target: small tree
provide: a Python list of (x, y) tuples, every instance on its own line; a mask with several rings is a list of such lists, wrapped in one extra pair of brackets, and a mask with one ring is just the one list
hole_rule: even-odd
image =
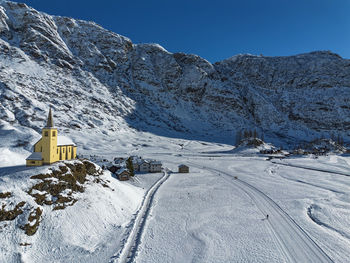
[(249, 136), (249, 132), (246, 130), (244, 130), (244, 138), (248, 138)]
[(253, 136), (252, 130), (249, 130), (249, 138), (252, 138)]
[(339, 133), (338, 132), (337, 139), (337, 144), (339, 144), (340, 146), (341, 142), (341, 138)]
[(331, 134), (331, 140), (334, 141), (335, 141), (335, 136), (333, 132)]
[(240, 129), (237, 133), (236, 131), (236, 143), (235, 141), (236, 145), (240, 145), (238, 144), (240, 143), (242, 139), (242, 134)]
[(258, 138), (258, 135), (256, 129), (254, 129), (253, 136), (254, 138)]
[(134, 169), (132, 159), (132, 157), (129, 157), (126, 162), (126, 166), (129, 171), (130, 175), (130, 176), (134, 176), (135, 175), (134, 173)]

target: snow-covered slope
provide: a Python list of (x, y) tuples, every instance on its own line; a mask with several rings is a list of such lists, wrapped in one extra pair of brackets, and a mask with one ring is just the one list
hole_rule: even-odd
[[(232, 145), (224, 145), (217, 142), (234, 143), (235, 132), (242, 129), (263, 132), (265, 141), (279, 146), (282, 142), (295, 144), (330, 134), (348, 139), (349, 111), (350, 61), (329, 52), (317, 52), (288, 57), (270, 57), (241, 55), (213, 64), (195, 55), (179, 53), (173, 54), (156, 44), (134, 44), (127, 38), (104, 29), (95, 23), (44, 14), (23, 4), (0, 1), (0, 194), (3, 217), (24, 200), (23, 212), (14, 219), (1, 221), (0, 262), (102, 262), (117, 261), (131, 249), (136, 262), (182, 261), (231, 262), (233, 257), (242, 261), (281, 262), (293, 258), (297, 263), (305, 254), (317, 260), (317, 253), (307, 253), (313, 241), (335, 262), (345, 262), (349, 253), (349, 202), (348, 157), (330, 157), (289, 159), (278, 164), (268, 162), (262, 157), (238, 157), (243, 151), (232, 152)], [(84, 191), (71, 194), (77, 201), (71, 206), (70, 199), (65, 209), (54, 210), (56, 199), (52, 194), (36, 201), (41, 194), (42, 179), (58, 182), (64, 178), (44, 177), (52, 168), (58, 170), (62, 162), (51, 166), (27, 168), (23, 165), (45, 122), (49, 106), (53, 107), (55, 125), (59, 128), (59, 135), (69, 135), (78, 146), (78, 155), (96, 155), (110, 160), (117, 156), (138, 155), (155, 158), (175, 172), (179, 163), (190, 164), (190, 174), (171, 174), (168, 180), (155, 185), (161, 174), (143, 174), (128, 182), (119, 182), (108, 173), (100, 174), (97, 179), (91, 174), (83, 185)], [(40, 225), (35, 235), (29, 236), (19, 226), (33, 226), (36, 208), (42, 209)], [(295, 222), (291, 227), (281, 221), (286, 215), (276, 212), (276, 205), (280, 206)], [(291, 243), (305, 229), (301, 237), (310, 236), (306, 246)], [(234, 181), (238, 179), (256, 187), (256, 191), (248, 192)], [(265, 195), (270, 196), (272, 206), (264, 206)], [(319, 170), (328, 170), (337, 172), (319, 176)], [(271, 216), (270, 221), (263, 219), (268, 212)], [(134, 228), (137, 232), (135, 238), (130, 237)], [(150, 191), (161, 185), (157, 193)], [(273, 147), (264, 143), (263, 148)], [(298, 254), (291, 251), (298, 247)], [(285, 233), (293, 229), (292, 235)]]
[[(128, 184), (124, 184), (112, 177), (109, 172), (102, 173), (99, 167), (95, 169), (93, 164), (86, 162), (92, 170), (82, 173), (88, 166), (79, 161), (72, 161), (37, 168), (21, 166), (7, 167), (0, 167), (0, 191), (5, 197), (0, 195), (1, 206), (0, 213), (1, 224), (0, 229), (1, 240), (0, 251), (0, 262), (96, 262), (97, 257), (103, 262), (108, 262), (111, 256), (121, 248), (125, 224), (131, 220), (134, 213), (137, 209), (144, 193), (144, 189)], [(18, 215), (14, 218), (9, 214), (11, 210)], [(75, 170), (78, 166), (83, 169)]]
[(223, 61), (212, 64), (199, 56), (180, 53), (173, 54), (156, 44), (133, 44), (130, 39), (104, 29), (95, 23), (44, 14), (33, 9), (24, 4), (2, 1), (0, 7), (0, 119), (9, 123), (32, 128), (38, 131), (49, 106), (53, 107), (58, 126), (77, 131), (99, 132), (104, 130), (116, 135), (118, 131), (132, 128), (161, 135), (189, 138), (199, 138), (214, 141), (234, 142), (234, 133), (243, 128), (256, 128), (265, 133), (265, 141), (292, 142), (312, 139), (335, 132), (343, 135), (348, 141), (350, 84), (350, 61), (328, 51), (322, 51), (287, 57), (270, 57), (247, 55), (238, 55)]

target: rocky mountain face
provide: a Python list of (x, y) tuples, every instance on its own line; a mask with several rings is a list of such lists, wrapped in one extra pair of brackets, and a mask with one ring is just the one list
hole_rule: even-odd
[(41, 13), (24, 4), (0, 1), (0, 117), (3, 122), (20, 124), (39, 131), (50, 105), (53, 107), (58, 126), (70, 129), (104, 129), (117, 134), (119, 130), (132, 128), (167, 136), (220, 139), (233, 143), (235, 132), (241, 129), (255, 129), (265, 134), (265, 140), (280, 141), (288, 143), (304, 140), (311, 140), (323, 134), (337, 133), (344, 137), (345, 142), (350, 139), (350, 61), (328, 51), (320, 51), (288, 57), (270, 57), (247, 55), (237, 55), (225, 60), (212, 64), (199, 56), (181, 53), (170, 53), (157, 44), (133, 44), (130, 39), (104, 29), (95, 23)]

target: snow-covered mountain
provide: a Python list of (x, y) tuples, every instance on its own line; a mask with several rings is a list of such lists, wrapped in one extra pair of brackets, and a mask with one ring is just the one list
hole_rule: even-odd
[[(348, 156), (303, 156), (268, 161), (265, 156), (254, 155), (259, 151), (274, 149), (273, 144), (308, 145), (311, 149), (330, 150), (337, 153), (346, 151), (326, 137), (337, 138), (337, 142), (349, 142), (350, 61), (330, 52), (322, 51), (288, 57), (272, 57), (240, 55), (213, 64), (195, 55), (169, 52), (157, 44), (134, 44), (127, 38), (104, 29), (95, 23), (44, 14), (22, 4), (0, 0), (0, 237), (0, 262), (233, 262), (347, 262), (350, 248), (350, 188), (349, 171), (350, 161)], [(78, 148), (78, 155), (106, 163), (117, 157), (136, 155), (161, 161), (167, 173), (139, 173), (131, 181), (121, 182), (112, 174), (85, 160), (74, 160), (41, 167), (25, 167), (25, 158), (29, 156), (32, 145), (38, 140), (51, 105), (59, 135), (66, 134), (73, 139)], [(190, 173), (177, 173), (179, 164), (190, 165)], [(234, 150), (231, 145), (240, 134), (243, 130), (243, 141)], [(246, 133), (265, 140), (247, 138)]]
[(235, 132), (241, 129), (257, 129), (265, 134), (265, 141), (290, 142), (314, 139), (322, 134), (326, 136), (332, 132), (344, 136), (345, 141), (349, 141), (350, 113), (350, 61), (328, 51), (320, 51), (288, 57), (271, 57), (248, 55), (238, 55), (213, 64), (196, 55), (169, 52), (157, 44), (133, 44), (130, 39), (109, 31), (94, 23), (65, 17), (51, 16), (33, 9), (24, 4), (4, 1), (0, 3), (0, 113), (2, 124), (21, 125), (39, 131), (50, 105), (52, 105), (57, 126), (74, 130), (95, 131), (99, 129), (112, 134), (131, 128), (174, 137), (207, 139), (234, 143)]

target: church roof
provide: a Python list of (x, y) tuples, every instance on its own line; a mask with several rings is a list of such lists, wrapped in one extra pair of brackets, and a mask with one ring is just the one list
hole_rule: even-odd
[(54, 127), (51, 108), (50, 106), (48, 117), (46, 126), (47, 128), (51, 128)]
[(27, 160), (42, 160), (42, 153), (40, 152), (34, 152), (27, 158), (25, 159)]
[(76, 146), (74, 142), (69, 138), (65, 136), (58, 136), (57, 139), (57, 146), (71, 145)]

